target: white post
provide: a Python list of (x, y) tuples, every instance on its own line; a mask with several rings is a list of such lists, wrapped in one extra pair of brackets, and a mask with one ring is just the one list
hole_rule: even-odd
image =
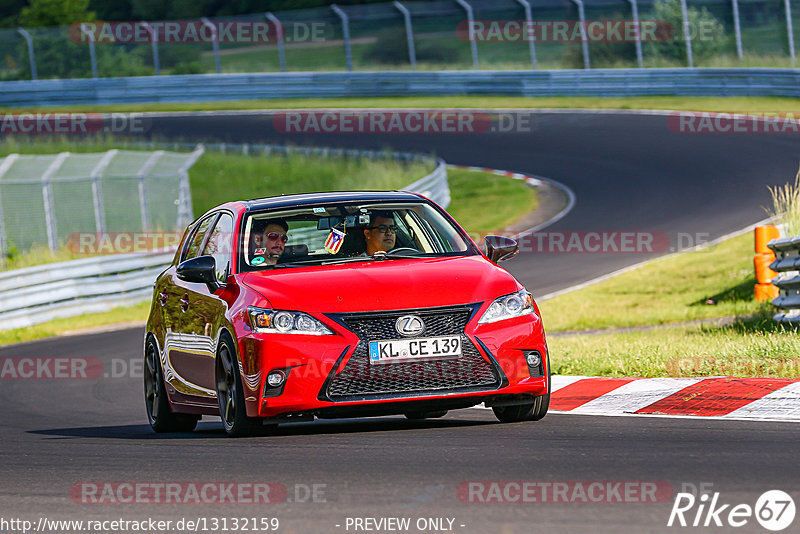
[(407, 42), (410, 63), (412, 68), (416, 68), (416, 57), (414, 40), (413, 35), (412, 22), (409, 10), (398, 1), (396, 0), (392, 3), (401, 13), (404, 18)]
[(218, 74), (221, 73), (221, 66), (220, 61), (219, 50), (218, 33), (216, 27), (211, 23), (209, 19), (204, 16), (201, 20), (205, 27), (209, 28), (212, 34), (212, 45), (214, 54), (216, 71)]
[(786, 16), (787, 26), (788, 41), (791, 60), (792, 66), (796, 65), (795, 64), (795, 49), (793, 33), (792, 18), (790, 0), (784, 0), (784, 4)]
[(25, 38), (27, 45), (29, 58), (29, 62), (32, 78), (34, 80), (38, 80), (35, 58), (33, 43), (32, 37), (28, 31), (20, 27), (17, 31)]
[(118, 151), (117, 149), (112, 149), (105, 153), (90, 173), (90, 177), (92, 181), (93, 204), (95, 217), (96, 232), (100, 233), (105, 232), (105, 222), (101, 183), (100, 178)]
[(178, 171), (180, 177), (179, 194), (179, 201), (177, 223), (176, 228), (180, 229), (193, 219), (192, 215), (191, 196), (188, 174), (189, 168), (204, 154), (205, 150), (203, 144), (198, 144), (194, 151), (190, 155)]
[(69, 152), (62, 152), (56, 156), (41, 178), (46, 226), (48, 243), (51, 252), (55, 252), (58, 246), (54, 208), (54, 201), (51, 180), (55, 174), (69, 155)]
[(331, 4), (331, 8), (341, 20), (343, 29), (343, 37), (345, 49), (346, 61), (348, 71), (353, 71), (350, 36), (349, 25), (349, 18), (345, 12), (335, 4)]
[(588, 46), (588, 40), (586, 32), (586, 26), (584, 5), (582, 0), (573, 0), (571, 1), (577, 5), (581, 30), (582, 50), (584, 66), (585, 69), (590, 69), (590, 60)]
[(150, 230), (150, 223), (149, 204), (147, 199), (145, 178), (155, 165), (160, 157), (164, 154), (164, 150), (159, 150), (150, 155), (137, 174), (138, 182), (138, 189), (140, 204), (140, 214), (142, 222), (142, 231), (146, 232)]
[(95, 39), (94, 34), (87, 29), (83, 23), (80, 26), (82, 33), (88, 37), (89, 41), (89, 45), (91, 66), (93, 78), (98, 78), (98, 74), (96, 56), (95, 43)]
[(286, 64), (284, 44), (284, 33), (282, 25), (279, 19), (271, 12), (266, 12), (265, 17), (276, 26), (276, 37), (281, 71), (286, 72)]
[(737, 56), (740, 61), (743, 57), (743, 52), (741, 35), (740, 16), (738, 0), (732, 0), (732, 8), (734, 27)]
[(473, 68), (478, 68), (478, 56), (477, 45), (474, 32), (474, 23), (473, 8), (464, 0), (455, 0), (461, 7), (465, 9), (467, 15), (469, 31), (469, 37), (473, 64)]
[(637, 60), (637, 64), (639, 68), (643, 68), (643, 61), (641, 37), (641, 27), (639, 20), (638, 7), (637, 0), (628, 0), (631, 5), (632, 17), (634, 24), (637, 29), (637, 34), (635, 42), (635, 48)]
[(687, 59), (688, 67), (693, 68), (693, 57), (691, 41), (690, 28), (688, 13), (687, 0), (681, 0), (681, 5), (683, 24), (683, 31), (685, 40)]
[(150, 35), (151, 39), (152, 54), (154, 65), (155, 75), (160, 75), (160, 63), (158, 49), (158, 32), (150, 25), (145, 21), (141, 21), (140, 24), (147, 30)]
[(532, 31), (533, 20), (532, 15), (531, 6), (528, 0), (516, 0), (524, 9), (527, 27), (522, 36), (527, 36), (532, 67), (533, 69), (537, 69), (537, 59), (535, 49), (535, 44)]
[(2, 194), (2, 178), (8, 171), (19, 156), (19, 154), (9, 154), (0, 163), (0, 265), (4, 265), (7, 248), (5, 228), (2, 210), (2, 204), (1, 200)]

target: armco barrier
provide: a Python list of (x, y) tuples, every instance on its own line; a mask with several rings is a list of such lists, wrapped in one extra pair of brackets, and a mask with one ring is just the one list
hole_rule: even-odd
[[(150, 299), (154, 280), (175, 255), (173, 251), (159, 251), (149, 254), (123, 254), (90, 258), (43, 265), (12, 271), (0, 272), (0, 330), (28, 326), (58, 318), (108, 310), (116, 306), (132, 304)], [(207, 149), (234, 150), (252, 154), (265, 153), (291, 153), (356, 156), (373, 158), (386, 157), (406, 161), (432, 158), (423, 155), (406, 153), (331, 149), (312, 147), (290, 147), (267, 145), (207, 145)], [(423, 195), (446, 207), (450, 201), (446, 164), (439, 159), (433, 172), (405, 188)]]
[(800, 323), (800, 272), (800, 235), (772, 240), (767, 246), (775, 253), (776, 259), (769, 268), (779, 273), (771, 282), (779, 289), (779, 296), (771, 302), (782, 311), (774, 315), (774, 321), (784, 323)]
[(403, 71), (214, 74), (80, 79), (66, 79), (0, 82), (0, 106), (12, 107), (153, 102), (186, 102), (293, 98), (440, 95), (575, 96), (627, 96), (650, 95), (703, 96), (775, 96), (800, 97), (800, 69), (754, 68), (644, 68), (636, 69), (537, 70), (515, 71)]

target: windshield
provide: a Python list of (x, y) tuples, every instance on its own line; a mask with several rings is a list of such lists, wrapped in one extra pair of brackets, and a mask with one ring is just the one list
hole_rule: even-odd
[(424, 202), (381, 204), (373, 203), (359, 204), (310, 205), (289, 209), (252, 212), (245, 220), (239, 249), (243, 252), (239, 271), (244, 272), (274, 268), (395, 259), (413, 257), (428, 257), (473, 254), (479, 253), (468, 240), (462, 230), (454, 225), (434, 207)]

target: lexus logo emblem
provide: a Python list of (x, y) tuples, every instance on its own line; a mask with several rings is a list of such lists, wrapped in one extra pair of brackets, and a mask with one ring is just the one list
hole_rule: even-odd
[(415, 315), (406, 315), (397, 319), (395, 327), (398, 333), (404, 336), (420, 335), (425, 329), (425, 325), (421, 318)]

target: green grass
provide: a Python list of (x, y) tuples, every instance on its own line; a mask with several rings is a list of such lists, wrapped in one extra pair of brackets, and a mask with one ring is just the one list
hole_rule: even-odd
[(448, 169), (448, 177), (451, 193), (451, 204), (447, 211), (477, 240), (479, 235), (498, 232), (503, 230), (519, 219), (521, 215), (535, 210), (539, 206), (536, 190), (525, 185), (524, 182), (479, 171), (456, 169)]
[[(686, 253), (654, 261), (639, 268), (585, 288), (539, 303), (548, 332), (570, 330), (566, 335), (550, 336), (548, 341), (554, 374), (600, 376), (717, 376), (800, 377), (800, 339), (797, 331), (774, 324), (772, 306), (754, 301), (753, 235), (749, 232), (704, 250)], [(737, 316), (730, 324), (668, 324), (676, 322)], [(611, 329), (589, 333), (581, 329)], [(615, 327), (642, 327), (619, 331)]]
[(194, 212), (197, 216), (212, 207), (227, 201), (304, 192), (346, 190), (384, 190), (401, 189), (432, 171), (434, 166), (429, 163), (416, 163), (406, 166), (390, 161), (347, 158), (330, 158), (300, 155), (257, 157), (206, 152), (190, 170), (190, 179)]
[(554, 374), (570, 375), (648, 377), (672, 376), (678, 377), (730, 376), (800, 378), (800, 338), (796, 330), (786, 329), (772, 323), (772, 310), (765, 308), (754, 317), (740, 319), (730, 326), (672, 326), (636, 331), (550, 337), (548, 341)]
[(749, 232), (703, 250), (661, 258), (641, 267), (579, 290), (561, 295), (539, 304), (547, 331), (577, 330), (648, 325), (750, 314), (759, 310), (754, 297), (753, 234)]
[[(333, 98), (313, 98), (176, 103), (116, 104), (96, 106), (92, 105), (60, 106), (57, 111), (104, 113), (102, 112), (145, 112), (240, 110), (327, 108), (478, 108), (482, 109), (509, 108), (535, 109), (540, 108), (575, 109), (650, 109), (750, 113), (771, 112), (800, 113), (800, 99), (784, 97), (689, 97), (667, 96), (617, 97), (525, 97), (503, 96), (420, 96)], [(4, 107), (0, 111), (10, 113), (52, 113), (54, 108), (39, 107), (19, 108)]]

